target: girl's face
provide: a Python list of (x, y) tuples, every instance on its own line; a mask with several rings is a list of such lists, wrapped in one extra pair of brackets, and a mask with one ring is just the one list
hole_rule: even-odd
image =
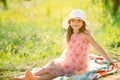
[(78, 30), (82, 27), (84, 23), (83, 24), (83, 20), (81, 20), (78, 18), (74, 18), (69, 21), (69, 25), (74, 29), (72, 30)]

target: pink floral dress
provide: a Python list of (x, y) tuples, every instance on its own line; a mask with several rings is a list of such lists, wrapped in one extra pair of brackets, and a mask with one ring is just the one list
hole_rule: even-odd
[(78, 34), (72, 34), (72, 35), (67, 47), (66, 48), (63, 52), (61, 56), (59, 58), (55, 59), (54, 59), (44, 66), (43, 67), (46, 71), (53, 75), (57, 77), (57, 76), (68, 75), (72, 75), (75, 71), (79, 71), (85, 69), (89, 68), (88, 67), (88, 58), (89, 44), (86, 40), (82, 34), (82, 33)]

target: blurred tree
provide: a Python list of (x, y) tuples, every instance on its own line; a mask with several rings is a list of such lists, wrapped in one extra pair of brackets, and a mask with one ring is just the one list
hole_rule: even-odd
[[(120, 5), (120, 0), (102, 0), (103, 6), (104, 6), (106, 11), (109, 11), (112, 15), (116, 16), (117, 11), (118, 12)], [(100, 1), (98, 0), (92, 0), (93, 5), (94, 4), (96, 4)]]
[(7, 0), (0, 0), (3, 4), (3, 8), (6, 9), (8, 9), (8, 4)]
[[(107, 11), (111, 12), (112, 15), (116, 15), (117, 12), (117, 13), (120, 5), (120, 0), (103, 0), (104, 5)], [(113, 4), (111, 5), (111, 4)], [(112, 11), (112, 12), (111, 11)]]
[(117, 12), (119, 8), (120, 4), (120, 0), (113, 0), (113, 14), (114, 16)]

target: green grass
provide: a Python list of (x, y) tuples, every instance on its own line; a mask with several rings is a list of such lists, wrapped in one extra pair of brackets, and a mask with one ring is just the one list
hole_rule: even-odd
[[(119, 58), (115, 56), (119, 56), (120, 44), (120, 25), (119, 18), (120, 20), (120, 15), (117, 15), (117, 17), (112, 17), (109, 12), (105, 12), (105, 8), (104, 8), (102, 3), (100, 0), (98, 4), (94, 4), (89, 0), (73, 0), (38, 0), (27, 2), (26, 2), (14, 0), (10, 2), (9, 3), (9, 10), (3, 11), (0, 12), (0, 64), (0, 79), (7, 80), (9, 80), (11, 76), (13, 76), (25, 71), (25, 70), (30, 69), (34, 67), (39, 67), (45, 64), (50, 60), (59, 56), (62, 52), (65, 46), (64, 45), (64, 39), (65, 29), (62, 28), (61, 23), (63, 19), (67, 16), (72, 9), (79, 8), (83, 10), (86, 14), (90, 24), (90, 29), (95, 39), (106, 51), (111, 57), (116, 59), (120, 62), (120, 58)], [(93, 53), (97, 53), (97, 52), (93, 50)]]

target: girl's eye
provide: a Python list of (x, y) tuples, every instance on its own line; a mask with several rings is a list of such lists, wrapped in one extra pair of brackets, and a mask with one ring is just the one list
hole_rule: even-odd
[(76, 20), (72, 19), (70, 20), (73, 22)]
[(77, 19), (79, 20), (72, 19), (69, 21), (74, 22), (81, 22), (83, 20)]
[(81, 20), (78, 20), (78, 22), (81, 22)]

